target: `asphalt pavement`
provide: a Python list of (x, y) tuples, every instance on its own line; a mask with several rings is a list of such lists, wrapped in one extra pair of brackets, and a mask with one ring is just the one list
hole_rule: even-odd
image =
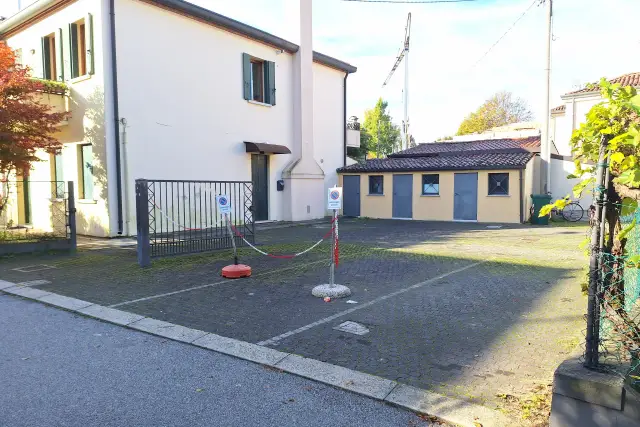
[(428, 426), (433, 425), (408, 412), (373, 400), (228, 356), (83, 317), (61, 310), (0, 293), (0, 427), (65, 426), (137, 426), (226, 426), (350, 426)]

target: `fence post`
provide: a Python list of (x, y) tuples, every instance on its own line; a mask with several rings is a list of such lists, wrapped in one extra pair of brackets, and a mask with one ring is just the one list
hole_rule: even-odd
[(599, 290), (600, 274), (601, 241), (600, 236), (604, 219), (603, 214), (605, 200), (605, 178), (606, 174), (605, 170), (608, 166), (606, 155), (606, 148), (608, 144), (608, 140), (603, 138), (601, 142), (598, 162), (596, 172), (596, 180), (595, 184), (596, 196), (596, 201), (595, 224), (592, 225), (590, 247), (591, 251), (590, 255), (587, 317), (587, 321), (585, 349), (585, 360), (584, 365), (589, 368), (596, 368), (599, 362), (599, 329), (600, 303), (598, 295)]
[(151, 264), (150, 253), (149, 219), (148, 200), (148, 184), (146, 180), (142, 179), (135, 180), (136, 198), (136, 210), (137, 232), (137, 258), (138, 262), (141, 267), (146, 267)]
[(68, 197), (67, 201), (68, 205), (68, 213), (69, 235), (70, 251), (76, 251), (77, 247), (77, 232), (76, 213), (75, 200), (74, 185), (73, 181), (68, 181), (67, 185)]

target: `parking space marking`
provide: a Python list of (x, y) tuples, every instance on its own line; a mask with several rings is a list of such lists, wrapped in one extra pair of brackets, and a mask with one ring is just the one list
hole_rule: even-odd
[[(109, 305), (108, 308), (113, 308), (154, 299), (170, 296), (183, 293), (215, 286), (233, 281), (235, 279), (226, 279), (221, 281), (209, 284), (197, 286), (176, 291), (154, 295)], [(285, 271), (324, 262), (328, 262), (325, 260), (319, 260), (303, 264), (296, 264), (295, 266), (272, 270), (257, 274), (252, 275), (252, 277), (258, 277), (266, 275)]]
[(291, 336), (304, 332), (310, 329), (327, 323), (339, 318), (368, 307), (396, 296), (432, 283), (449, 276), (480, 265), (490, 260), (484, 260), (479, 262), (473, 263), (463, 267), (413, 285), (376, 298), (368, 302), (332, 315), (296, 329), (257, 343), (263, 346), (276, 344), (280, 341)]

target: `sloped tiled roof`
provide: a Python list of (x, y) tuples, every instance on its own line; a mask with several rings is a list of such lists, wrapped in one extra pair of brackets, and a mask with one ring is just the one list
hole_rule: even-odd
[[(614, 83), (619, 83), (623, 86), (627, 86), (640, 87), (640, 72), (632, 72), (619, 77), (609, 80), (609, 82)], [(589, 87), (567, 93), (563, 96), (580, 94), (587, 93), (595, 93), (600, 91), (600, 88), (596, 81), (593, 87)]]
[(534, 137), (487, 140), (451, 143), (437, 143), (421, 144), (416, 147), (391, 155), (385, 159), (375, 159), (341, 168), (337, 172), (349, 173), (362, 172), (398, 172), (421, 171), (456, 170), (486, 170), (509, 169), (522, 169), (540, 148), (540, 136)]
[(566, 105), (565, 104), (558, 106), (550, 110), (552, 114), (557, 113), (561, 113), (566, 111)]

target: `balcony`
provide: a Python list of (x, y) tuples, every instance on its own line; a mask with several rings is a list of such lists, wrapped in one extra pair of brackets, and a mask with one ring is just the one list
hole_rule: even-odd
[(360, 147), (360, 124), (357, 117), (353, 116), (348, 119), (347, 125), (347, 147), (358, 148)]
[[(68, 113), (70, 111), (69, 92), (66, 84), (61, 82), (45, 80), (33, 78), (32, 80), (39, 84), (39, 88), (36, 93), (36, 100), (45, 105), (48, 105), (53, 110), (50, 112), (60, 113), (64, 112)], [(68, 124), (68, 120), (63, 120), (56, 126), (60, 127)]]

